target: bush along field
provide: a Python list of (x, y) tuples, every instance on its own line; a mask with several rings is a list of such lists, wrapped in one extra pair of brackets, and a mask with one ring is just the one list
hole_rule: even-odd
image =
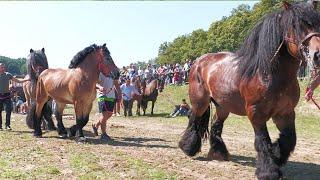
[[(231, 156), (230, 161), (225, 162), (213, 161), (208, 161), (206, 157), (209, 147), (208, 141), (204, 141), (202, 151), (196, 156), (191, 158), (186, 156), (177, 146), (178, 141), (188, 122), (187, 117), (166, 118), (172, 111), (175, 104), (179, 104), (184, 97), (189, 104), (187, 84), (182, 86), (167, 86), (164, 92), (160, 94), (156, 103), (154, 116), (150, 116), (150, 102), (146, 116), (134, 116), (129, 118), (121, 117), (113, 117), (108, 121), (107, 131), (113, 140), (106, 142), (100, 141), (99, 137), (94, 137), (91, 128), (91, 123), (99, 117), (97, 110), (97, 105), (95, 101), (90, 117), (90, 121), (84, 129), (87, 142), (79, 144), (72, 138), (60, 139), (56, 131), (44, 132), (43, 138), (33, 138), (32, 130), (28, 129), (25, 123), (25, 115), (12, 114), (12, 131), (0, 131), (0, 179), (127, 179), (254, 179), (255, 165), (254, 135), (252, 127), (247, 118), (234, 115), (230, 115), (224, 126), (223, 137)], [(282, 168), (285, 179), (320, 179), (320, 111), (313, 103), (304, 101), (304, 92), (308, 81), (302, 81), (300, 102), (296, 108), (297, 145), (286, 166)], [(67, 128), (75, 123), (72, 106), (68, 106), (65, 111), (64, 122)], [(268, 126), (272, 140), (278, 139), (278, 131), (270, 119)], [(315, 93), (315, 100), (320, 104), (320, 92), (318, 89)], [(3, 119), (6, 114), (2, 113)]]

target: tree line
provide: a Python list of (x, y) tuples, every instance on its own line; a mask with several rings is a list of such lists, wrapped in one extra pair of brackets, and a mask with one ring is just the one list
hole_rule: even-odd
[(184, 63), (186, 59), (195, 59), (206, 53), (224, 51), (234, 51), (238, 49), (250, 31), (259, 20), (265, 15), (271, 12), (282, 8), (282, 0), (262, 0), (251, 8), (249, 5), (243, 4), (232, 10), (231, 15), (227, 17), (223, 17), (220, 21), (213, 22), (207, 31), (200, 29), (194, 30), (192, 33), (180, 36), (176, 38), (171, 42), (165, 42), (160, 45), (158, 52), (158, 57), (152, 60), (158, 64), (162, 64), (166, 63), (171, 64), (180, 63)]
[(12, 73), (14, 75), (23, 75), (27, 73), (26, 58), (22, 58), (14, 59), (8, 57), (2, 56), (0, 56), (0, 63), (4, 63), (6, 66), (6, 71)]

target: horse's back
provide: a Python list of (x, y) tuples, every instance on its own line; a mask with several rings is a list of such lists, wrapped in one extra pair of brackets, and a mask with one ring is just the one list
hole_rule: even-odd
[[(58, 102), (69, 103), (73, 103), (72, 93), (73, 89), (79, 89), (79, 86), (72, 86), (75, 88), (70, 88), (73, 83), (74, 84), (77, 80), (77, 77), (74, 69), (63, 69), (59, 68), (57, 69), (47, 69), (40, 74), (39, 79), (41, 82), (43, 87), (48, 94), (50, 96), (55, 98)], [(87, 97), (89, 96), (85, 96), (83, 97)]]
[[(189, 94), (196, 94), (195, 97), (196, 97), (200, 97), (199, 93), (201, 93), (208, 98), (213, 98), (220, 106), (224, 108), (228, 111), (240, 115), (245, 115), (244, 100), (241, 96), (239, 91), (239, 87), (240, 77), (238, 73), (238, 65), (236, 57), (234, 53), (228, 52), (221, 52), (217, 53), (212, 53), (206, 54), (198, 58), (195, 63), (191, 68), (190, 75), (190, 79)], [(197, 98), (193, 101), (197, 101)]]

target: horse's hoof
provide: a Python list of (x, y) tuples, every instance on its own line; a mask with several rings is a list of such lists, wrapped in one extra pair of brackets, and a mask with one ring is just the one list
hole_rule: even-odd
[(55, 127), (48, 127), (49, 128), (46, 130), (50, 131), (54, 131), (58, 129)]
[(212, 160), (225, 161), (229, 161), (230, 157), (230, 154), (228, 153), (224, 154), (220, 152), (213, 152), (210, 150), (207, 157), (209, 159), (207, 160)]
[(68, 134), (59, 134), (59, 138), (60, 138), (64, 139), (68, 137)]
[(74, 137), (76, 133), (71, 131), (70, 129), (68, 130), (67, 131), (67, 137), (72, 138), (70, 137)]
[(84, 143), (88, 140), (84, 137), (78, 137), (76, 141), (78, 142), (76, 143)]
[(42, 138), (42, 135), (36, 134), (34, 134), (34, 137), (37, 138)]

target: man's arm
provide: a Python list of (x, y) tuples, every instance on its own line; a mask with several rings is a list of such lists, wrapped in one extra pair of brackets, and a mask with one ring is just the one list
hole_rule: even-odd
[(28, 81), (30, 81), (30, 78), (28, 77), (23, 78), (25, 79), (17, 79), (17, 78), (13, 76), (11, 80), (18, 83), (22, 83)]
[(306, 93), (305, 98), (308, 102), (312, 97), (313, 95), (313, 91), (320, 85), (320, 74), (318, 73), (313, 79), (310, 84), (307, 88), (307, 92)]
[(313, 91), (320, 85), (320, 74), (318, 73), (315, 78), (314, 78), (310, 84), (309, 88)]

